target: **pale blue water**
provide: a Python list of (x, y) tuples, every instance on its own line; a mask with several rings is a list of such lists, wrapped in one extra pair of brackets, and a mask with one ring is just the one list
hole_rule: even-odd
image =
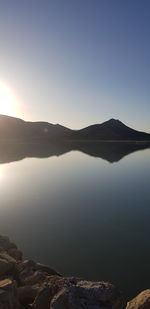
[(132, 297), (140, 291), (150, 287), (149, 275), (150, 271), (150, 244), (149, 240), (150, 230), (150, 149), (132, 153), (116, 163), (110, 163), (99, 158), (92, 157), (77, 151), (73, 151), (58, 157), (54, 157), (43, 159), (28, 158), (21, 161), (0, 165), (0, 233), (8, 235), (21, 248), (26, 258), (31, 258), (50, 265), (64, 275), (78, 276), (93, 280), (107, 280), (117, 285), (127, 296)]

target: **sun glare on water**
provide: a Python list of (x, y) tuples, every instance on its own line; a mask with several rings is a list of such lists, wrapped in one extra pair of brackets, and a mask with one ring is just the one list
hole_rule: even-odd
[(12, 116), (17, 116), (17, 100), (12, 90), (6, 85), (2, 82), (0, 80), (0, 114)]

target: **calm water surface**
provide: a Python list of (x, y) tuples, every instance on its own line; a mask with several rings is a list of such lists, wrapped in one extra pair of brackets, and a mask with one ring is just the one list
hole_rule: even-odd
[(150, 229), (150, 149), (135, 152), (125, 157), (117, 163), (110, 163), (99, 158), (92, 157), (77, 151), (73, 151), (58, 157), (54, 157), (43, 159), (28, 158), (21, 161), (0, 165), (0, 233), (8, 235), (23, 250), (25, 258), (31, 258), (50, 265), (62, 274), (78, 276), (93, 280), (107, 280), (117, 285), (127, 296), (132, 297), (142, 290), (150, 287), (150, 281), (149, 277), (150, 271), (150, 245), (149, 241)]

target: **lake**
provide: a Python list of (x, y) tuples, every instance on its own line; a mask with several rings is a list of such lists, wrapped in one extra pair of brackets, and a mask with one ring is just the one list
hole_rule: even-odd
[[(127, 297), (131, 298), (144, 289), (149, 288), (150, 258), (150, 246), (149, 242), (150, 228), (150, 149), (137, 151), (131, 150), (117, 152), (112, 150), (112, 146), (100, 155), (100, 151), (88, 151), (84, 145), (84, 151), (74, 150), (62, 151), (52, 153), (50, 157), (44, 158), (31, 158), (30, 156), (36, 157), (35, 153), (28, 154), (17, 157), (17, 148), (10, 153), (4, 151), (5, 147), (0, 149), (0, 171), (0, 220), (1, 234), (9, 236), (24, 253), (25, 258), (35, 259), (42, 263), (48, 264), (66, 276), (77, 276), (92, 280), (106, 280), (115, 284)], [(23, 146), (19, 146), (18, 153), (23, 152)]]

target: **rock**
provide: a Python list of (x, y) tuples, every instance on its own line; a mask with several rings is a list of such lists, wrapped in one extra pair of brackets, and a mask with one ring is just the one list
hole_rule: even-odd
[(51, 275), (56, 275), (60, 276), (60, 274), (53, 269), (46, 265), (38, 263), (36, 263), (36, 269), (41, 271), (47, 273), (47, 274), (53, 276)]
[(142, 303), (150, 306), (149, 300), (150, 298), (150, 290), (148, 290), (142, 293), (129, 303), (127, 307), (121, 295), (113, 284), (105, 282), (94, 282), (81, 280), (80, 278), (65, 278), (48, 266), (36, 262), (31, 260), (22, 261), (22, 253), (17, 248), (15, 244), (11, 243), (8, 237), (0, 236), (0, 276), (6, 280), (0, 281), (0, 309), (20, 309), (22, 308), (45, 309), (111, 309), (132, 309), (149, 308), (147, 307), (136, 307), (136, 304)]
[(126, 309), (150, 309), (150, 289), (148, 289), (144, 291), (139, 294), (133, 299), (129, 302), (128, 303)]
[(15, 265), (16, 265), (16, 261), (13, 257), (9, 256), (7, 252), (5, 251), (1, 251), (0, 254), (0, 276), (7, 274), (11, 274), (14, 273)]
[(32, 308), (35, 309), (48, 309), (50, 308), (50, 304), (51, 296), (52, 298), (51, 292), (49, 287), (45, 287), (42, 291), (40, 291), (33, 304)]
[(12, 244), (7, 236), (0, 236), (0, 247), (4, 250), (6, 251), (11, 248), (16, 248), (17, 250), (17, 246), (13, 243)]
[(0, 258), (6, 260), (8, 262), (14, 264), (12, 265), (16, 264), (16, 260), (5, 251), (1, 252), (0, 253)]
[(9, 274), (13, 272), (13, 269), (14, 265), (10, 262), (7, 261), (7, 260), (0, 258), (0, 276), (5, 274)]
[(18, 293), (18, 297), (19, 301), (22, 305), (26, 305), (31, 304), (33, 303), (38, 292), (40, 291), (40, 287), (35, 285), (36, 286), (26, 286), (20, 287), (17, 289)]
[(39, 263), (34, 262), (36, 261), (30, 260), (26, 260), (18, 265), (18, 270), (20, 281), (22, 285), (30, 285), (38, 283), (41, 283), (45, 281), (47, 277), (55, 275), (58, 275), (58, 273), (54, 270), (49, 267)]
[[(67, 288), (62, 288), (53, 298), (51, 302), (50, 308), (53, 309), (59, 309), (57, 308), (66, 309), (64, 308), (70, 309), (72, 305), (74, 306), (75, 304), (71, 304), (69, 298), (70, 300), (70, 296), (71, 296)], [(83, 306), (84, 306), (83, 303), (82, 298), (81, 301)], [(72, 307), (72, 308), (73, 309), (75, 307)], [(72, 303), (74, 302), (72, 301), (71, 301)]]
[(48, 309), (46, 308), (55, 309), (84, 309), (82, 308), (91, 309), (125, 309), (125, 303), (123, 299), (118, 291), (112, 284), (105, 282), (99, 282), (81, 281), (80, 279), (68, 278), (64, 278), (60, 279), (57, 277), (54, 284), (46, 288), (38, 294), (35, 300), (33, 307), (35, 309)]
[(20, 306), (18, 302), (17, 291), (16, 287), (16, 283), (13, 281), (9, 279), (5, 279), (0, 281), (0, 309), (20, 309)]
[(35, 271), (31, 276), (27, 276), (27, 277), (23, 279), (24, 285), (33, 285), (38, 284), (42, 285), (42, 283), (47, 281), (48, 283), (48, 280), (47, 280), (49, 276), (48, 276), (44, 273), (39, 271)]
[(7, 251), (9, 255), (15, 259), (15, 260), (20, 262), (21, 260), (22, 262), (22, 257), (23, 255), (21, 251), (15, 248), (9, 248), (11, 249), (7, 249), (9, 250)]
[(21, 261), (22, 259), (22, 252), (16, 248), (18, 247), (13, 243), (11, 243), (8, 237), (4, 236), (0, 236), (0, 253), (4, 252), (8, 254), (10, 257), (14, 258), (15, 261)]

